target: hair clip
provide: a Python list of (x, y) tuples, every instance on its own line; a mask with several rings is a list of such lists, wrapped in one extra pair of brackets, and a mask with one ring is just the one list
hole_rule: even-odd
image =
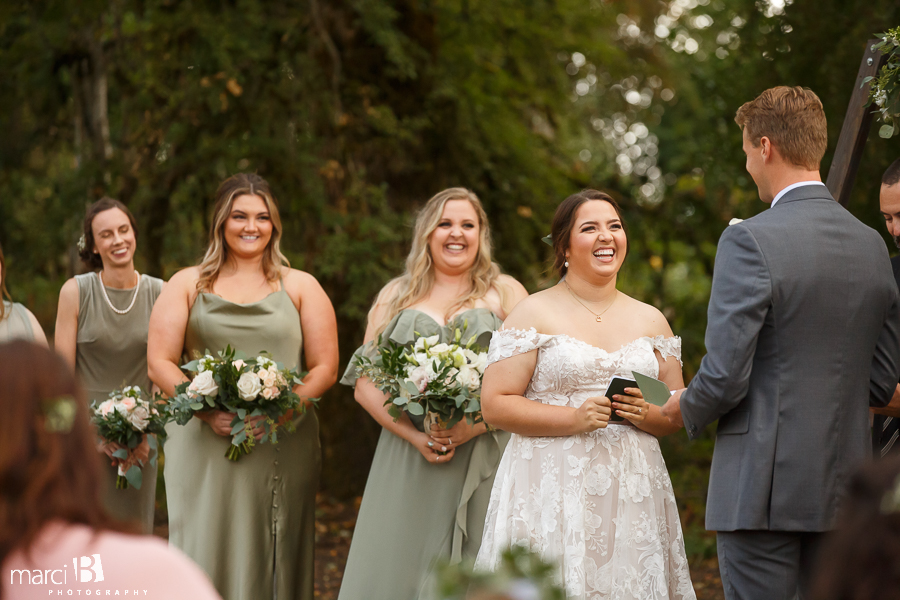
[(77, 243), (77, 248), (79, 252), (83, 252), (84, 251), (86, 246), (86, 241), (85, 236), (83, 233), (78, 240)]
[(882, 497), (880, 508), (880, 512), (885, 515), (893, 514), (900, 512), (900, 475), (898, 475), (893, 485)]
[(544, 242), (552, 247), (553, 244), (552, 239), (552, 234), (550, 234), (540, 239)]
[(45, 419), (44, 427), (45, 431), (52, 433), (67, 433), (71, 431), (77, 410), (76, 401), (72, 396), (64, 395), (44, 401), (43, 408)]

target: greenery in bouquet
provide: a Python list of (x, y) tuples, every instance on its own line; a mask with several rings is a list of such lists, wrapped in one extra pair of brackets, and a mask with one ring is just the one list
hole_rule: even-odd
[(142, 442), (145, 436), (150, 449), (149, 461), (151, 465), (156, 465), (158, 456), (158, 448), (164, 444), (166, 437), (165, 424), (172, 418), (167, 405), (152, 398), (145, 398), (143, 390), (137, 386), (127, 386), (122, 389), (111, 392), (108, 399), (102, 402), (93, 402), (91, 407), (92, 421), (97, 429), (98, 435), (107, 442), (122, 446), (111, 455), (119, 460), (116, 489), (126, 489), (130, 486), (140, 490), (142, 483), (142, 472), (143, 462), (133, 456), (133, 452)]
[(882, 41), (875, 45), (873, 49), (880, 50), (882, 54), (888, 55), (886, 62), (876, 77), (867, 77), (863, 83), (871, 82), (869, 105), (874, 103), (877, 107), (883, 124), (879, 130), (879, 135), (883, 138), (889, 138), (896, 134), (900, 133), (900, 27), (889, 29), (888, 33), (876, 34)]
[(487, 351), (474, 345), (474, 336), (465, 344), (461, 344), (463, 330), (457, 328), (452, 332), (453, 342), (441, 343), (438, 335), (427, 337), (418, 335), (413, 345), (401, 345), (389, 340), (384, 344), (379, 337), (377, 354), (373, 359), (363, 356), (357, 358), (358, 372), (370, 379), (388, 398), (385, 403), (391, 416), (397, 421), (404, 410), (411, 414), (420, 416), (429, 413), (445, 427), (450, 428), (465, 417), (472, 425), (481, 421), (480, 389), (487, 358)]
[(564, 590), (557, 582), (556, 568), (542, 560), (539, 555), (521, 546), (514, 546), (503, 552), (500, 564), (496, 570), (489, 572), (475, 571), (470, 564), (456, 565), (444, 565), (439, 569), (435, 589), (431, 593), (431, 600), (565, 600), (566, 596)]
[(209, 354), (181, 366), (192, 378), (176, 387), (176, 396), (169, 401), (174, 419), (179, 425), (184, 425), (199, 411), (218, 410), (233, 413), (232, 428), (232, 442), (225, 455), (229, 460), (236, 461), (242, 456), (251, 452), (256, 442), (249, 417), (262, 417), (263, 434), (259, 442), (276, 444), (278, 428), (282, 426), (290, 433), (295, 429), (292, 420), (283, 418), (292, 410), (305, 411), (305, 406), (293, 389), (294, 385), (303, 383), (299, 371), (286, 369), (263, 352), (255, 358), (246, 358), (229, 346), (215, 358)]

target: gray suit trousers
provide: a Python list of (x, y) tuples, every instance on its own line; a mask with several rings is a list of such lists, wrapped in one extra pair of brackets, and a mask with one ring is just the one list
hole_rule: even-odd
[(789, 532), (758, 530), (717, 532), (717, 544), (720, 572), (726, 600), (791, 600), (804, 597), (803, 591), (808, 589), (817, 551), (824, 534), (815, 532)]

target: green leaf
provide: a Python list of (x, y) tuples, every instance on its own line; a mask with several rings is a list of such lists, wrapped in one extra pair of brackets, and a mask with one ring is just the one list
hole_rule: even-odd
[(127, 459), (128, 455), (127, 451), (124, 449), (119, 449), (112, 453), (113, 457), (124, 460)]
[(247, 438), (246, 431), (242, 429), (239, 433), (233, 437), (232, 441), (232, 445), (237, 446), (244, 442)]
[(126, 471), (125, 476), (130, 486), (134, 487), (136, 489), (140, 489), (142, 485), (142, 469), (137, 466), (132, 466)]
[(882, 138), (891, 138), (894, 133), (894, 126), (886, 124), (882, 126), (879, 130), (879, 136)]
[(242, 420), (246, 418), (247, 411), (243, 408), (238, 408), (236, 412), (238, 416), (238, 418)]
[(191, 409), (199, 411), (199, 410), (203, 409), (204, 405), (205, 404), (197, 402), (193, 402), (189, 405)]
[(420, 404), (416, 403), (408, 403), (406, 406), (406, 410), (410, 413), (414, 415), (420, 416), (424, 414), (424, 408)]
[(231, 432), (232, 435), (235, 435), (242, 431), (244, 431), (245, 427), (243, 421), (242, 421), (233, 425)]

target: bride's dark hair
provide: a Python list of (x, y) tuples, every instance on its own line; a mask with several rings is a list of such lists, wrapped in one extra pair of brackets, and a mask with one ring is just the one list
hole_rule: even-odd
[(565, 253), (569, 246), (570, 235), (578, 208), (583, 204), (589, 201), (598, 200), (607, 202), (613, 207), (622, 224), (623, 230), (627, 233), (627, 229), (619, 205), (609, 194), (593, 189), (585, 189), (568, 197), (559, 204), (552, 221), (551, 232), (552, 245), (555, 257), (553, 266), (562, 278), (567, 272)]

